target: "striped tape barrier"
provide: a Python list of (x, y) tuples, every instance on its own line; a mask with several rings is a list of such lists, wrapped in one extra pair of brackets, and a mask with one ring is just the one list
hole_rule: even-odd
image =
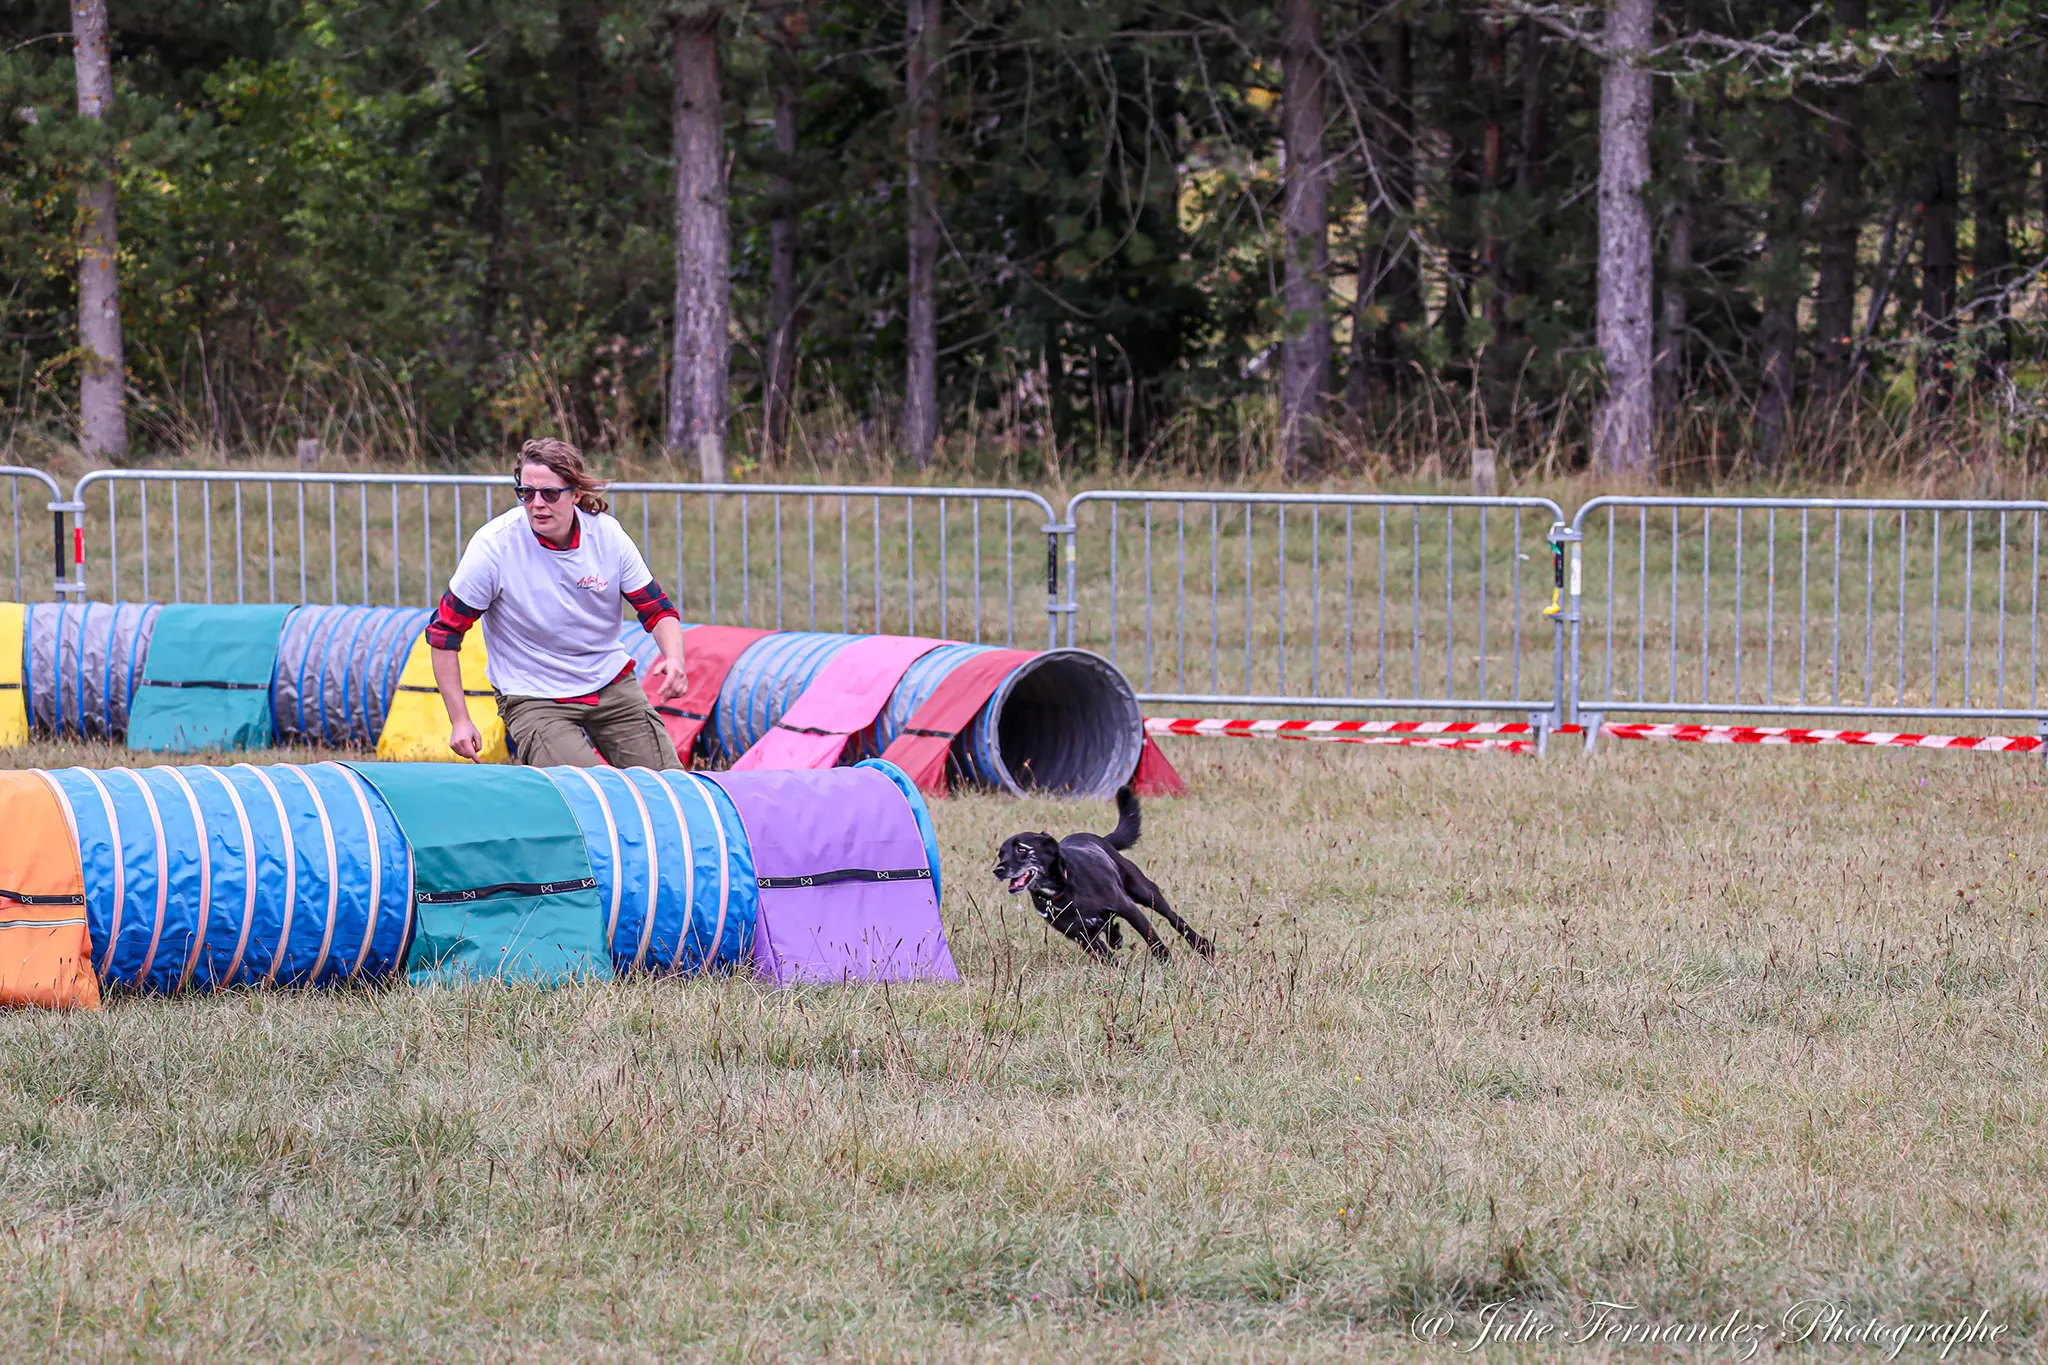
[[(1500, 749), (1512, 752), (1534, 752), (1534, 742), (1513, 737), (1534, 735), (1535, 727), (1523, 722), (1496, 722), (1148, 717), (1144, 724), (1148, 735), (1270, 738), (1364, 744), (1387, 744), (1445, 748)], [(1606, 722), (1600, 726), (1600, 735), (1621, 740), (1740, 744), (1814, 745), (1829, 744), (1998, 752), (2033, 753), (2048, 749), (2048, 736), (1964, 736), (1765, 726)], [(1552, 732), (1558, 736), (1584, 733), (1580, 726), (1563, 726)]]
[(1982, 737), (1757, 726), (1629, 723), (1606, 723), (1601, 726), (1602, 735), (1620, 739), (1711, 743), (1804, 745), (1831, 744), (2026, 753), (2041, 751), (2045, 743), (2041, 736), (1996, 736)]

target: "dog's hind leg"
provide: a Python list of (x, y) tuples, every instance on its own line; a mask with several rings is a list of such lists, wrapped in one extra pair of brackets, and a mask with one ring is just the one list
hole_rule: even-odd
[(1214, 947), (1213, 942), (1198, 932), (1175, 911), (1161, 889), (1134, 866), (1125, 861), (1120, 871), (1124, 888), (1133, 901), (1155, 911), (1189, 943), (1192, 948), (1204, 957), (1213, 957)]
[(1123, 903), (1112, 907), (1112, 914), (1129, 923), (1145, 942), (1154, 958), (1162, 962), (1169, 960), (1169, 950), (1149, 921), (1134, 903), (1125, 898)]

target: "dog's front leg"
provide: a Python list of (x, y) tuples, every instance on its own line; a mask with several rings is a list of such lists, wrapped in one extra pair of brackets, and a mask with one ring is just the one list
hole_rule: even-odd
[(1123, 904), (1114, 907), (1113, 913), (1119, 918), (1129, 923), (1145, 941), (1153, 957), (1160, 962), (1167, 962), (1170, 957), (1169, 950), (1146, 917), (1134, 903), (1127, 901)]

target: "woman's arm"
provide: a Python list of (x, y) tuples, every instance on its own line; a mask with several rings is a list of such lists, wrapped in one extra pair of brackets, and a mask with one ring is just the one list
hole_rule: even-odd
[(458, 651), (430, 647), (430, 658), (437, 690), (443, 702), (451, 723), (450, 748), (459, 755), (472, 761), (479, 761), (482, 737), (469, 715)]
[(687, 678), (685, 666), (683, 632), (679, 619), (672, 614), (655, 621), (651, 633), (662, 654), (662, 661), (649, 675), (660, 677), (659, 700), (668, 701), (683, 695), (687, 688)]

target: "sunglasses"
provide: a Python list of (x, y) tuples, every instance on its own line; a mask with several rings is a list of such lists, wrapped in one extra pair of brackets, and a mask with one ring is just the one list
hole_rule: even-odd
[(531, 504), (537, 496), (546, 504), (551, 506), (555, 504), (564, 496), (575, 491), (570, 487), (543, 487), (516, 485), (514, 490), (520, 504)]

